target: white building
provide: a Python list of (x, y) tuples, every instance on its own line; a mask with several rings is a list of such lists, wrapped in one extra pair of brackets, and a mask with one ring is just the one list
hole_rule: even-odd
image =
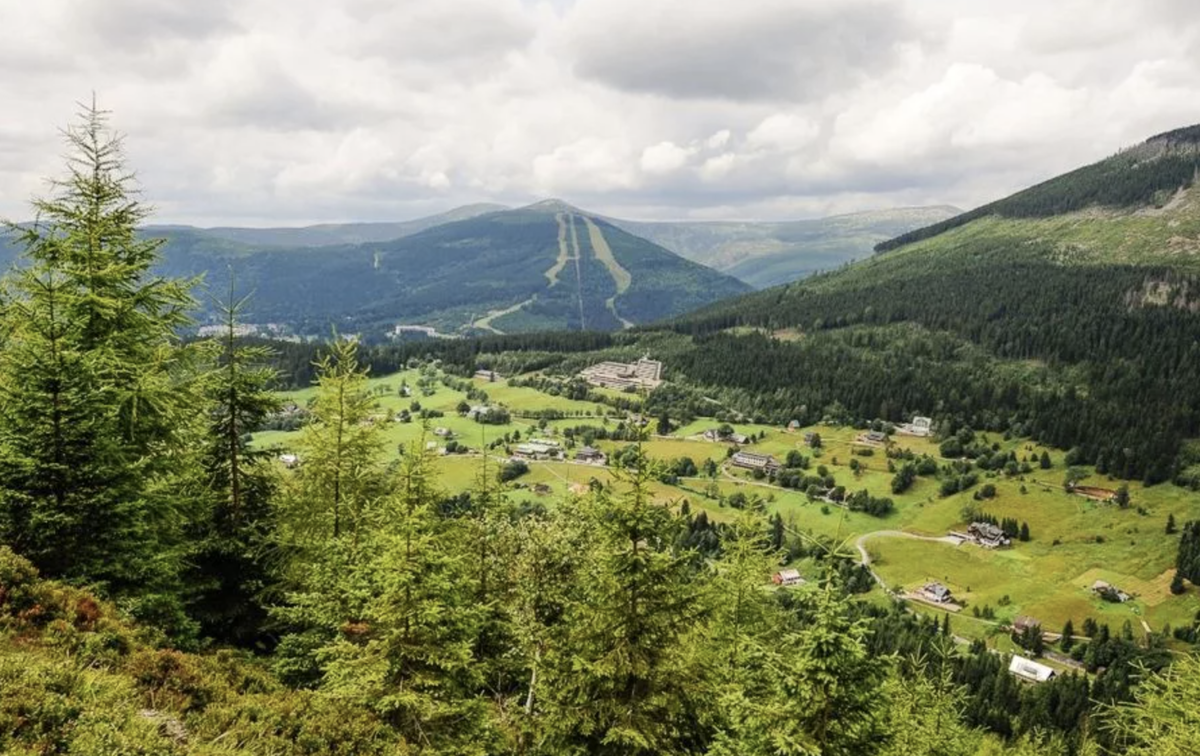
[(1011, 660), (1009, 668), (1010, 673), (1024, 680), (1040, 683), (1045, 682), (1055, 677), (1057, 673), (1053, 668), (1018, 655), (1014, 655)]

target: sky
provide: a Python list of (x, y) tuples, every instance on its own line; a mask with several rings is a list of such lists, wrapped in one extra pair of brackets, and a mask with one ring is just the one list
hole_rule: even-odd
[(93, 93), (126, 140), (127, 157), (159, 222), (205, 225), (298, 225), (315, 222), (405, 220), (480, 201), (519, 205), (554, 196), (596, 212), (633, 219), (790, 219), (930, 203), (971, 208), (1173, 128), (1200, 122), (1200, 6), (1189, 0), (552, 0), (0, 0), (0, 96), (0, 218), (26, 218), (29, 198), (46, 193), (46, 178), (62, 174), (61, 130)]

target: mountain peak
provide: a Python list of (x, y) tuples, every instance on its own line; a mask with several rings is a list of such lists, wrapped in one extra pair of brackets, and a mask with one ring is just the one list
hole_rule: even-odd
[(558, 198), (549, 198), (533, 203), (521, 209), (539, 212), (548, 212), (555, 213), (562, 212), (584, 214), (580, 209)]

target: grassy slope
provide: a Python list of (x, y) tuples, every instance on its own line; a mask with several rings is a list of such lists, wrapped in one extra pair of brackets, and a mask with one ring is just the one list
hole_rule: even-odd
[[(1032, 540), (1001, 552), (881, 537), (867, 542), (881, 576), (895, 588), (911, 588), (929, 579), (943, 580), (972, 606), (992, 605), (1003, 620), (1028, 613), (1056, 630), (1069, 617), (1078, 625), (1089, 615), (1118, 626), (1128, 618), (1137, 630), (1144, 618), (1156, 631), (1166, 624), (1177, 626), (1200, 610), (1200, 591), (1192, 587), (1184, 597), (1171, 596), (1167, 590), (1177, 539), (1163, 531), (1169, 513), (1180, 523), (1200, 517), (1200, 497), (1168, 484), (1147, 488), (1130, 483), (1133, 506), (1125, 510), (1066, 494), (1060, 486), (1065, 472), (1062, 452), (994, 435), (986, 440), (1032, 460), (1049, 450), (1054, 466), (1017, 479), (983, 477), (980, 484), (993, 482), (999, 494), (982, 508), (998, 517), (1014, 517), (1030, 525)], [(834, 540), (850, 553), (858, 536), (881, 530), (901, 530), (934, 537), (963, 526), (962, 510), (973, 503), (973, 490), (942, 499), (936, 479), (920, 478), (910, 490), (899, 496), (892, 495), (886, 458), (880, 450), (870, 457), (852, 456), (854, 428), (818, 427), (826, 447), (812, 465), (826, 465), (841, 486), (895, 499), (898, 511), (882, 519), (832, 508), (827, 512), (798, 492), (771, 487), (740, 474), (716, 480), (723, 497), (739, 491), (766, 499), (768, 511), (779, 512), (794, 531)], [(454, 430), (465, 444), (479, 449), (481, 441), (519, 430), (523, 437), (541, 433), (532, 422), (517, 418), (508, 426), (482, 426), (452, 414), (463, 395), (441, 386), (433, 396), (416, 398), (425, 406), (444, 410), (447, 416), (430, 422)], [(696, 463), (725, 460), (728, 447), (696, 438), (716, 421), (700, 419), (665, 438), (654, 438), (646, 443), (649, 456), (665, 461), (689, 455)], [(529, 388), (477, 381), (492, 403), (503, 404), (515, 413), (546, 409), (601, 414), (608, 408), (547, 395)], [(549, 485), (553, 497), (569, 495), (573, 485), (612, 480), (609, 470), (571, 463), (536, 463), (520, 483)], [(655, 485), (658, 500), (675, 503), (684, 500), (718, 520), (728, 519), (732, 511), (705, 495), (709, 479), (688, 479), (675, 486)], [(453, 456), (438, 459), (442, 484), (449, 493), (470, 489), (483, 461), (480, 456)], [(802, 444), (803, 434), (762, 425), (734, 424), (741, 433), (767, 433), (752, 449), (782, 457), (793, 448), (811, 454)], [(372, 384), (383, 391), (379, 400), (382, 408), (400, 409), (412, 401), (394, 395), (402, 380), (415, 387), (417, 372), (373, 379)], [(1086, 589), (1098, 578), (1139, 594), (1130, 604), (1114, 605), (1099, 601)], [(419, 424), (388, 425), (388, 449), (421, 433)], [(895, 437), (897, 447), (937, 456), (937, 445), (930, 439)], [(292, 446), (299, 434), (257, 434), (258, 444)], [(547, 435), (565, 426), (602, 424), (600, 417), (583, 417), (550, 422)], [(983, 633), (992, 627), (974, 620), (966, 613), (955, 619), (955, 627)], [(1119, 484), (1094, 474), (1085, 483), (1113, 489)], [(301, 403), (313, 394), (311, 389), (286, 394)], [(610, 453), (624, 444), (604, 441), (598, 444)], [(523, 488), (512, 493), (518, 499), (538, 498)], [(864, 467), (857, 476), (848, 467), (853, 457)], [(999, 607), (1002, 596), (1009, 596), (1009, 606)]]

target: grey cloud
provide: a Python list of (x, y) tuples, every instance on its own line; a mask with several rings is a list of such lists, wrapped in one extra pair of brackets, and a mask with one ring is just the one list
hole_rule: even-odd
[(342, 99), (336, 101), (327, 96), (314, 92), (299, 79), (274, 62), (260, 62), (258, 69), (245, 71), (245, 79), (249, 84), (238, 91), (226, 93), (215, 100), (205, 121), (213, 126), (225, 128), (249, 127), (278, 132), (305, 130), (331, 131), (377, 121), (382, 114), (378, 109), (360, 102), (352, 102)]
[(233, 0), (104, 0), (104, 2), (75, 4), (76, 8), (82, 7), (76, 20), (82, 34), (92, 37), (97, 45), (121, 45), (127, 50), (139, 50), (170, 41), (195, 41), (230, 32), (239, 28), (232, 18)]
[(741, 4), (736, 11), (726, 5), (725, 18), (710, 18), (697, 23), (684, 2), (673, 5), (679, 12), (669, 17), (661, 13), (610, 16), (611, 24), (590, 17), (575, 34), (576, 72), (620, 89), (679, 98), (715, 98), (733, 100), (782, 99), (797, 102), (817, 100), (886, 68), (896, 57), (896, 44), (916, 34), (897, 5), (874, 2), (819, 3)]

